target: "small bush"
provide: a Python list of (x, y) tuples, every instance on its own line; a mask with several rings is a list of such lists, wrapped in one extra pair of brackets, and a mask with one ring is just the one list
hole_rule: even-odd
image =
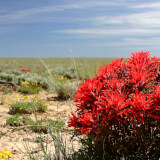
[(15, 77), (14, 82), (18, 85), (22, 84), (24, 82), (28, 82), (37, 84), (41, 86), (43, 86), (41, 87), (45, 89), (49, 88), (50, 84), (51, 84), (49, 79), (47, 77), (43, 77), (39, 75), (36, 75), (32, 73), (24, 73), (26, 74), (22, 74), (20, 75)]
[(62, 66), (64, 67), (60, 66), (58, 67), (57, 67), (51, 71), (53, 75), (58, 75), (60, 77), (64, 77), (68, 79), (74, 79), (78, 76), (76, 74), (75, 67), (74, 66), (66, 67)]
[(6, 124), (12, 126), (16, 126), (16, 127), (25, 125), (29, 125), (32, 124), (33, 121), (29, 118), (26, 116), (22, 114), (17, 114), (15, 115), (14, 115), (10, 117), (6, 120)]
[(8, 69), (4, 71), (8, 74), (12, 74), (17, 76), (18, 75), (22, 74), (22, 72), (18, 69)]
[(76, 89), (77, 89), (75, 84), (72, 84), (68, 82), (64, 81), (60, 81), (56, 83), (54, 89), (54, 90), (57, 95), (57, 99), (59, 100), (63, 100), (74, 99), (72, 98), (76, 95), (75, 94)]
[(0, 80), (13, 81), (14, 77), (14, 74), (10, 74), (5, 72), (1, 72), (0, 75)]
[(16, 103), (11, 105), (9, 113), (12, 114), (19, 113), (30, 114), (34, 112), (35, 112), (35, 107), (33, 102), (28, 102), (20, 103), (22, 102), (18, 102)]
[(20, 92), (24, 94), (38, 94), (41, 89), (33, 86), (27, 85), (26, 86), (22, 86), (17, 90)]
[(33, 82), (29, 82), (25, 81), (26, 82), (22, 82), (20, 85), (22, 86), (19, 88), (19, 91), (25, 94), (38, 94), (42, 87), (39, 85)]
[(45, 89), (49, 88), (49, 87), (51, 84), (50, 80), (46, 77), (41, 76), (31, 72), (21, 72), (20, 70), (12, 69), (14, 70), (9, 69), (8, 70), (2, 71), (0, 73), (0, 80), (12, 81), (14, 83), (18, 85), (19, 85), (23, 82), (27, 81), (28, 82), (32, 82), (41, 86), (43, 86), (41, 87)]
[(10, 90), (5, 90), (4, 92), (3, 90), (3, 95), (13, 94), (12, 93), (12, 91)]
[(36, 112), (38, 112), (42, 113), (46, 111), (47, 110), (47, 106), (39, 102), (38, 102), (34, 103), (34, 104)]
[(40, 133), (48, 133), (49, 130), (56, 131), (57, 131), (63, 128), (64, 126), (64, 122), (60, 121), (54, 121), (50, 119), (46, 120), (39, 120), (33, 123), (31, 127), (30, 128), (33, 132)]
[(18, 102), (16, 103), (11, 105), (9, 113), (12, 114), (19, 113), (30, 114), (34, 112), (45, 112), (47, 108), (48, 107), (42, 104), (43, 103), (35, 102)]

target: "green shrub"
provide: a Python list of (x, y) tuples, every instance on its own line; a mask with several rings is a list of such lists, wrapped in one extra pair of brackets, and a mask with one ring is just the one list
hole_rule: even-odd
[(12, 114), (19, 113), (30, 114), (34, 112), (45, 112), (47, 108), (48, 107), (39, 102), (16, 102), (16, 103), (11, 105), (9, 113)]
[(12, 91), (10, 90), (5, 90), (4, 92), (3, 90), (3, 95), (12, 94)]
[(17, 90), (20, 92), (24, 94), (38, 94), (41, 89), (41, 88), (29, 85), (24, 85), (26, 86), (22, 86)]
[(22, 84), (21, 83), (26, 81), (27, 82), (32, 82), (41, 86), (43, 86), (41, 87), (45, 89), (49, 88), (51, 82), (50, 81), (47, 77), (43, 77), (39, 75), (35, 75), (34, 73), (25, 73), (23, 74), (22, 74), (18, 76), (15, 77), (14, 82), (18, 85)]
[(47, 77), (41, 76), (31, 72), (32, 73), (25, 73), (24, 71), (24, 73), (19, 70), (15, 69), (7, 69), (9, 70), (1, 71), (0, 74), (0, 80), (12, 81), (14, 83), (18, 85), (19, 85), (23, 82), (25, 81), (29, 82), (33, 82), (41, 86), (43, 86), (41, 87), (45, 89), (49, 88), (49, 87), (51, 83), (49, 79)]
[(20, 102), (16, 102), (16, 103), (11, 105), (9, 113), (11, 114), (20, 113), (30, 114), (34, 112), (35, 112), (35, 110), (34, 103), (32, 102), (26, 102), (22, 103)]
[(21, 75), (23, 73), (18, 69), (8, 69), (4, 71), (8, 74)]
[(42, 113), (46, 111), (47, 110), (47, 106), (39, 102), (38, 102), (34, 103), (34, 104), (36, 112), (38, 112)]
[(57, 67), (56, 67), (53, 69), (51, 71), (53, 75), (58, 75), (60, 77), (65, 77), (69, 79), (75, 79), (77, 77), (75, 67), (73, 66), (67, 67), (63, 66), (59, 66)]
[(57, 95), (57, 99), (60, 100), (64, 100), (73, 99), (74, 95), (75, 97), (75, 92), (77, 88), (77, 87), (76, 85), (65, 81), (63, 81), (59, 82), (61, 81), (57, 82), (56, 83), (54, 87), (54, 90)]
[(29, 125), (32, 124), (33, 121), (28, 117), (22, 114), (18, 114), (14, 115), (10, 117), (6, 120), (6, 124), (12, 126), (16, 126), (16, 127), (25, 125)]
[(13, 81), (14, 77), (14, 74), (10, 74), (5, 72), (1, 72), (0, 75), (0, 80)]
[(56, 131), (57, 131), (63, 128), (64, 126), (64, 122), (60, 121), (54, 121), (50, 119), (46, 120), (39, 120), (33, 123), (31, 127), (30, 128), (33, 132), (40, 133), (48, 133), (49, 130)]

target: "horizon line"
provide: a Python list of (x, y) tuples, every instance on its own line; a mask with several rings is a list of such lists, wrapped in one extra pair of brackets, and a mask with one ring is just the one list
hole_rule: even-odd
[(14, 59), (12, 58), (21, 59), (28, 59), (26, 58), (31, 59), (34, 58), (32, 59), (46, 58), (128, 58), (126, 57), (77, 57), (79, 56), (75, 57), (76, 56), (72, 57), (0, 57), (0, 59)]

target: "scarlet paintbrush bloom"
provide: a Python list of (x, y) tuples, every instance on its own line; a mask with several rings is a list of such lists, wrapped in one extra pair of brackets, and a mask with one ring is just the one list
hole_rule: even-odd
[(20, 68), (20, 70), (26, 72), (30, 72), (31, 70), (32, 69)]
[(132, 54), (131, 59), (129, 58), (126, 60), (127, 64), (127, 70), (128, 78), (129, 76), (128, 82), (132, 84), (135, 89), (137, 88), (140, 91), (149, 85), (149, 81), (150, 82), (155, 78), (156, 74), (153, 72), (156, 67), (156, 66), (151, 65), (151, 61), (148, 52), (144, 53), (145, 52), (140, 52), (138, 53)]
[(97, 73), (93, 79), (89, 79), (81, 84), (80, 88), (76, 92), (75, 100), (77, 108), (76, 115), (72, 114), (72, 117), (69, 122), (69, 127), (75, 127), (77, 131), (82, 134), (86, 134), (92, 132), (98, 135), (103, 131), (108, 129), (110, 123), (125, 123), (129, 122), (134, 124), (144, 124), (145, 122), (144, 118), (148, 117), (157, 119), (160, 118), (160, 89), (159, 85), (160, 79), (160, 59), (155, 57), (153, 58), (149, 56), (149, 52), (145, 52), (131, 53), (131, 58), (127, 58), (124, 62), (122, 58), (111, 62), (104, 67), (100, 67)]
[(148, 94), (149, 93), (143, 94), (145, 93), (138, 92), (138, 90), (136, 90), (135, 93), (132, 94), (130, 99), (127, 102), (128, 106), (129, 107), (124, 110), (124, 114), (128, 116), (129, 117), (131, 121), (135, 119), (133, 118), (136, 118), (138, 123), (140, 123), (140, 120), (143, 124), (144, 123), (143, 119), (143, 115), (148, 113), (147, 112), (147, 111), (152, 109), (152, 107), (151, 107), (153, 103), (152, 104), (152, 100)]
[(80, 88), (78, 89), (76, 93), (77, 93), (75, 97), (75, 101), (77, 104), (77, 110), (78, 108), (79, 112), (82, 112), (87, 109), (88, 110), (92, 110), (92, 107), (96, 105), (95, 104), (94, 102), (96, 101), (97, 97), (99, 97), (102, 89), (103, 86), (104, 88), (104, 83), (102, 82), (98, 82), (100, 81), (96, 78), (92, 78), (94, 79), (89, 79), (84, 83), (82, 83)]
[(26, 71), (26, 68), (20, 68), (21, 71)]
[(123, 58), (119, 59), (118, 59), (114, 61), (113, 60), (111, 64), (107, 64), (106, 67), (102, 68), (101, 66), (100, 69), (97, 71), (100, 72), (96, 74), (96, 77), (98, 77), (102, 79), (102, 80), (106, 79), (110, 80), (114, 78), (118, 78), (119, 79), (123, 78), (124, 73), (125, 63), (121, 62), (123, 61)]
[(96, 129), (98, 120), (96, 116), (97, 115), (92, 115), (92, 114), (88, 112), (84, 112), (80, 117), (75, 117), (77, 116), (72, 113), (72, 117), (69, 122), (69, 127), (73, 126), (75, 127), (77, 131), (81, 131), (82, 133), (83, 134), (88, 135), (89, 132), (96, 132), (97, 128)]
[(98, 103), (97, 101), (98, 106), (98, 110), (97, 108), (99, 114), (103, 114), (102, 124), (103, 123), (108, 123), (108, 120), (112, 120), (110, 119), (115, 118), (119, 121), (122, 121), (120, 117), (119, 118), (119, 114), (123, 108), (127, 107), (127, 105), (126, 101), (127, 95), (125, 95), (122, 93), (116, 90), (115, 91), (111, 90), (105, 90), (102, 96), (100, 97)]

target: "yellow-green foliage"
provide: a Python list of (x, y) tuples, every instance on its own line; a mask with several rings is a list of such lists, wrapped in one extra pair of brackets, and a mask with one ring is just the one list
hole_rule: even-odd
[(75, 84), (73, 84), (68, 81), (63, 80), (59, 80), (58, 82), (57, 80), (54, 86), (54, 90), (57, 95), (57, 99), (60, 100), (64, 100), (73, 99), (74, 95), (75, 97), (76, 88), (77, 90), (77, 85)]
[(23, 103), (24, 102), (39, 102), (43, 104), (47, 105), (47, 101), (44, 100), (44, 99), (37, 95), (27, 95), (17, 94), (13, 94), (15, 95), (11, 95), (9, 99), (8, 104), (10, 104), (10, 105), (14, 103), (19, 102)]
[(21, 114), (16, 114), (10, 117), (6, 120), (6, 125), (15, 126), (15, 127), (19, 126), (28, 125), (32, 124), (33, 120), (32, 122), (32, 119), (31, 119), (25, 115)]
[(42, 88), (42, 86), (37, 84), (38, 83), (23, 81), (25, 82), (23, 82), (20, 84), (21, 88), (20, 86), (19, 91), (25, 94), (35, 94), (39, 93), (39, 92)]
[(23, 83), (22, 81), (20, 85), (23, 86), (32, 86), (38, 88), (42, 88), (42, 86), (38, 84), (37, 83), (24, 81)]
[(30, 114), (34, 112), (45, 112), (47, 110), (47, 106), (42, 104), (43, 103), (37, 102), (16, 102), (16, 103), (11, 105), (9, 109), (9, 113), (11, 114), (22, 113), (26, 114)]
[(33, 125), (29, 128), (34, 132), (39, 133), (48, 133), (49, 130), (53, 132), (53, 131), (57, 132), (65, 126), (63, 125), (65, 125), (63, 121), (54, 121), (50, 119), (46, 119), (48, 120), (39, 120), (31, 124)]

